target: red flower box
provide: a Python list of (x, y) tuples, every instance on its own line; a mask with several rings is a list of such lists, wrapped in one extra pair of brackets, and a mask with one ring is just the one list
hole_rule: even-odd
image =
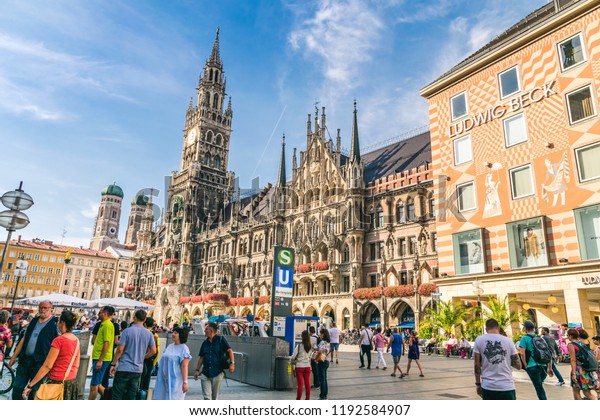
[(163, 265), (168, 265), (172, 262), (171, 261), (170, 259), (166, 259), (163, 261)]
[(170, 262), (172, 264), (178, 264), (179, 262), (180, 261), (176, 258), (172, 258)]
[(271, 297), (269, 296), (259, 296), (258, 299), (259, 299), (258, 302), (259, 304), (263, 304), (270, 303), (271, 299)]
[(253, 304), (253, 298), (251, 297), (241, 297), (237, 299), (237, 304), (240, 306), (249, 305)]
[(161, 279), (160, 283), (162, 284), (166, 284), (168, 283), (168, 279), (166, 278), (162, 278), (164, 279)]
[(381, 288), (379, 287), (376, 287), (372, 288), (360, 288), (355, 290), (354, 293), (354, 297), (357, 299), (375, 299), (381, 297)]
[(389, 297), (406, 297), (414, 295), (416, 289), (414, 285), (410, 284), (409, 285), (405, 285), (393, 286), (385, 287), (383, 292), (384, 296)]
[(419, 286), (418, 291), (418, 293), (423, 296), (429, 296), (437, 290), (437, 285), (434, 283), (423, 283)]
[(169, 278), (169, 283), (173, 284), (176, 283), (176, 279), (174, 278), (170, 279)]
[(320, 271), (328, 270), (329, 269), (329, 265), (327, 261), (322, 261), (320, 262), (315, 262), (313, 266), (315, 270)]
[(225, 293), (210, 293), (205, 297), (207, 297), (207, 301), (221, 301), (225, 302), (229, 299), (229, 295)]
[(184, 297), (180, 297), (179, 302), (181, 304), (186, 304), (191, 302), (191, 298), (190, 296), (186, 296)]
[(230, 298), (229, 301), (229, 305), (234, 306), (235, 306), (239, 303), (237, 303), (238, 299), (236, 298)]
[(198, 295), (191, 297), (191, 302), (194, 303), (199, 303), (203, 301), (203, 296), (199, 295)]
[(128, 292), (136, 290), (136, 286), (130, 285), (129, 285), (124, 288), (124, 291)]
[(305, 273), (310, 272), (312, 268), (311, 264), (300, 264), (299, 266), (298, 264), (296, 271), (299, 273)]

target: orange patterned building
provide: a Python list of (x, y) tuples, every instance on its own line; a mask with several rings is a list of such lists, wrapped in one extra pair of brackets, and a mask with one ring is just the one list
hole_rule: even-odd
[(442, 277), (437, 281), (444, 300), (476, 300), (477, 294), (487, 296), (507, 297), (535, 317), (540, 326), (567, 322), (581, 324), (592, 331), (600, 331), (600, 117), (599, 110), (600, 62), (600, 2), (590, 0), (557, 0), (538, 9), (423, 89), (420, 93), (429, 100), (432, 150), (436, 196), (439, 210), (437, 223), (439, 270)]

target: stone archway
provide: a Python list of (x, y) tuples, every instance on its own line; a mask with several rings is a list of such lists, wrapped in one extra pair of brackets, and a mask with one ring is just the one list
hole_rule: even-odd
[(296, 305), (293, 305), (292, 312), (293, 315), (296, 316), (302, 316), (302, 312), (300, 308)]
[(316, 309), (311, 305), (305, 310), (305, 316), (309, 316), (318, 317), (318, 313)]
[(192, 314), (192, 318), (201, 317), (202, 317), (202, 312), (200, 308), (198, 306), (194, 308)]
[(400, 299), (391, 306), (390, 311), (390, 325), (397, 325), (401, 329), (411, 329), (411, 330), (415, 328), (415, 314), (414, 309), (407, 301)]
[(229, 315), (230, 316), (235, 317), (235, 312), (233, 307), (227, 307), (225, 311), (225, 315)]
[(344, 308), (342, 312), (342, 318), (341, 325), (337, 326), (343, 330), (347, 330), (350, 328), (351, 322), (351, 314), (349, 309), (345, 308)]
[(241, 311), (240, 315), (241, 317), (245, 317), (249, 314), (251, 314), (251, 309), (248, 307), (244, 307)]
[(371, 302), (366, 302), (363, 306), (360, 312), (360, 321), (361, 325), (368, 325), (377, 324), (381, 325), (382, 321), (381, 320), (381, 316), (379, 308), (375, 304)]
[(330, 328), (332, 323), (336, 321), (335, 312), (331, 305), (328, 304), (322, 309), (320, 319), (326, 328)]

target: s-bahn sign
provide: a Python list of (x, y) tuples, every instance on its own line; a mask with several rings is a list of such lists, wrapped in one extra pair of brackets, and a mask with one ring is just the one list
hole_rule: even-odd
[(285, 337), (285, 322), (286, 318), (292, 315), (293, 279), (293, 269), (295, 261), (295, 254), (293, 249), (279, 246), (274, 248), (272, 288), (271, 299), (271, 328), (272, 336), (277, 337)]

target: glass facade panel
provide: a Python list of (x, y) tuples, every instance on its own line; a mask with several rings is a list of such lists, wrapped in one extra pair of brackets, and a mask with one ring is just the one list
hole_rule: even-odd
[(544, 266), (548, 265), (547, 249), (545, 236), (544, 221), (541, 217), (511, 223), (507, 224), (507, 229), (509, 252), (511, 268), (523, 268)]
[(457, 275), (465, 274), (480, 273), (485, 272), (485, 255), (483, 245), (481, 228), (474, 230), (458, 233), (453, 235), (453, 248), (455, 271)]
[(581, 258), (583, 260), (600, 259), (600, 205), (596, 205), (574, 210), (576, 226)]

